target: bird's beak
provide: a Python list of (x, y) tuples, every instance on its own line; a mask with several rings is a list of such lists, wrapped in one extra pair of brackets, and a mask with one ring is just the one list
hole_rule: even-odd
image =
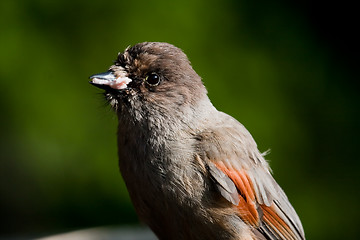
[(90, 77), (91, 81), (89, 82), (93, 85), (99, 88), (104, 89), (108, 89), (109, 87), (117, 90), (126, 89), (128, 84), (132, 81), (131, 79), (124, 75), (122, 71), (118, 76), (115, 76), (114, 72), (110, 71), (102, 73), (91, 75)]

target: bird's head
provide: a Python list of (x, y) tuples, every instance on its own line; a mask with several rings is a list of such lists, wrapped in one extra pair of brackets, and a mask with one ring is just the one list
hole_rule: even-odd
[(114, 63), (107, 72), (93, 75), (90, 78), (90, 83), (97, 87), (104, 89), (106, 98), (114, 109), (119, 112), (128, 111), (141, 111), (145, 109), (153, 111), (164, 111), (168, 110), (178, 112), (182, 112), (184, 108), (196, 105), (202, 99), (207, 98), (206, 91), (201, 79), (193, 69), (186, 55), (178, 48), (168, 43), (152, 42), (144, 42), (125, 49), (124, 53), (119, 53), (117, 58)]

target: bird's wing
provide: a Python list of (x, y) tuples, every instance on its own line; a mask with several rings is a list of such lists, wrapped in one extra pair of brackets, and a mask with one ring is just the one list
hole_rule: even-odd
[(202, 145), (201, 149), (203, 154), (202, 158), (207, 160), (207, 169), (217, 188), (221, 195), (227, 200), (233, 204), (242, 220), (257, 229), (266, 239), (305, 239), (303, 229), (299, 218), (283, 191), (273, 178), (268, 165), (262, 154), (258, 150), (255, 142), (249, 132), (239, 123), (234, 119), (224, 114), (226, 119), (218, 124), (217, 127), (209, 131), (202, 133), (201, 137)]
[[(273, 179), (270, 173), (266, 174), (259, 179), (254, 177), (254, 173), (255, 169), (250, 170), (238, 169), (228, 165), (222, 161), (216, 160), (208, 165), (214, 165), (208, 169), (215, 168), (221, 171), (224, 175), (219, 174), (213, 175), (214, 170), (210, 171), (211, 175), (219, 189), (222, 188), (221, 194), (226, 199), (234, 204), (242, 220), (255, 228), (268, 239), (304, 239), (304, 236), (300, 221), (296, 213), (292, 207), (284, 193)], [(232, 184), (225, 183), (231, 180), (236, 188), (235, 192), (230, 188), (223, 187)], [(277, 196), (268, 188), (277, 188)], [(228, 197), (236, 194), (237, 192), (237, 197)], [(276, 184), (276, 186), (269, 186), (269, 184)], [(266, 186), (263, 182), (265, 176)]]

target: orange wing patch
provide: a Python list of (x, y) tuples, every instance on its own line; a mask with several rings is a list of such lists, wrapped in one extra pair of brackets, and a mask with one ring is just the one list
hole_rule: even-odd
[(247, 174), (244, 170), (238, 171), (232, 168), (229, 168), (221, 162), (216, 162), (215, 165), (222, 171), (233, 181), (239, 192), (240, 197), (240, 201), (237, 207), (240, 213), (240, 216), (243, 221), (248, 223), (253, 226), (259, 226), (260, 221), (258, 212), (255, 203), (255, 196), (251, 182)]
[(258, 204), (256, 198), (253, 185), (246, 171), (242, 169), (238, 170), (230, 166), (226, 166), (223, 162), (213, 162), (219, 170), (223, 172), (232, 180), (238, 190), (240, 202), (236, 207), (238, 209), (240, 218), (245, 222), (251, 225), (256, 228), (261, 227), (261, 222), (267, 226), (274, 236), (277, 236), (282, 239), (297, 239), (294, 233), (286, 222), (281, 218), (277, 212), (282, 210), (276, 208), (276, 204), (272, 203), (273, 204), (269, 207), (263, 204)]
[(296, 237), (294, 233), (290, 228), (284, 221), (284, 220), (279, 217), (274, 208), (276, 206), (273, 204), (269, 207), (262, 205), (260, 206), (263, 211), (263, 221), (271, 227), (278, 235), (283, 236), (287, 239), (296, 239)]

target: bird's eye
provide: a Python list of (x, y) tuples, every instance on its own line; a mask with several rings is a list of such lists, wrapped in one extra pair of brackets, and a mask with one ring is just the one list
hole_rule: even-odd
[(151, 86), (155, 86), (159, 85), (159, 84), (161, 80), (160, 81), (160, 76), (155, 73), (150, 73), (146, 78), (145, 80), (147, 84)]

